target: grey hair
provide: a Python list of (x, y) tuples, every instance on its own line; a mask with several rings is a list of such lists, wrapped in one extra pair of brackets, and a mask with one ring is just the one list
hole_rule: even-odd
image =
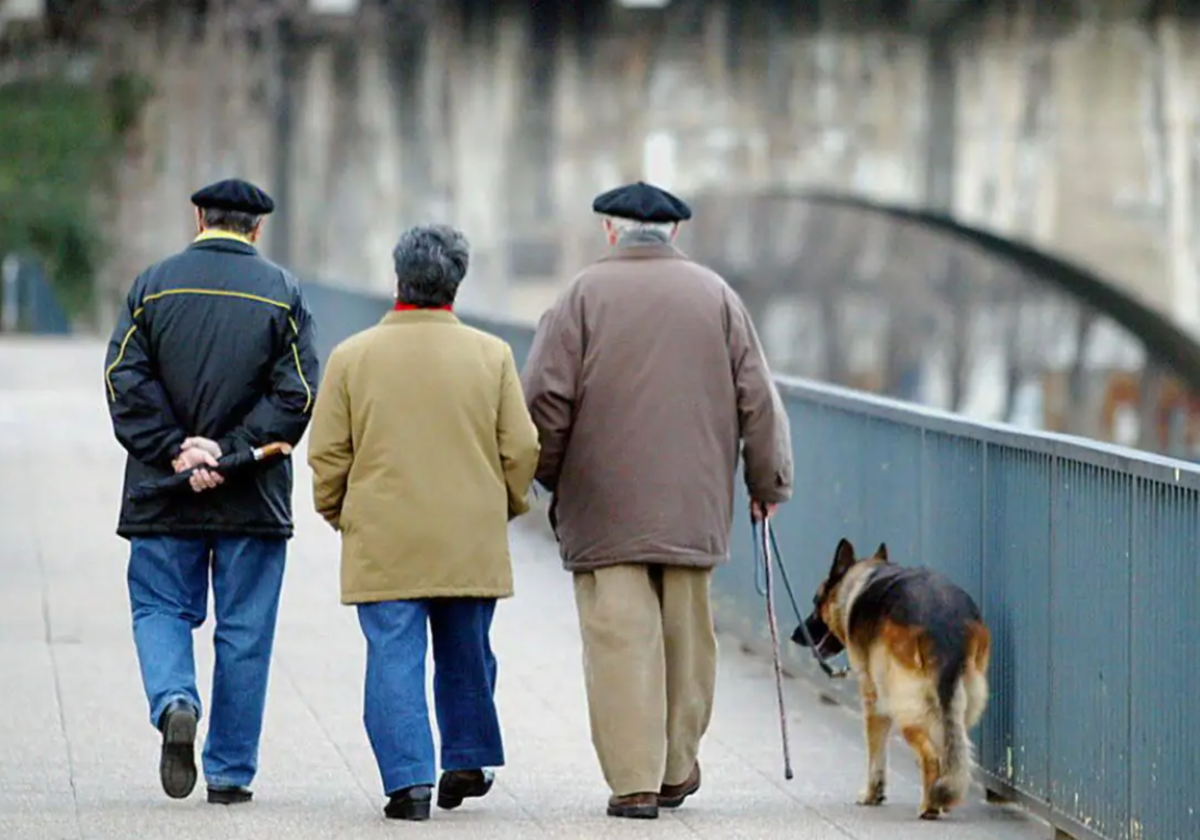
[(241, 211), (237, 211), (218, 208), (206, 208), (201, 211), (204, 227), (222, 230), (242, 235), (249, 235), (260, 222), (261, 216)]
[(668, 242), (675, 226), (674, 222), (646, 222), (611, 216), (604, 217), (611, 223), (619, 239), (635, 238), (639, 239)]
[(423, 308), (452, 305), (469, 265), (469, 243), (461, 231), (445, 225), (424, 225), (411, 227), (402, 234), (392, 253), (395, 268), (397, 301)]

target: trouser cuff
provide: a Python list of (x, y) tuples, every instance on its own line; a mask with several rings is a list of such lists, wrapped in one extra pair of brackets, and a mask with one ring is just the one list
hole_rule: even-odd
[(473, 770), (478, 769), (503, 767), (505, 763), (505, 758), (502, 750), (481, 749), (464, 751), (460, 750), (442, 754), (442, 771)]

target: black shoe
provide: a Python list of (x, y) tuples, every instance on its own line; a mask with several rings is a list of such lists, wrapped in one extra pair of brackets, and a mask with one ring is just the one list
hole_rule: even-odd
[(218, 787), (208, 786), (207, 791), (207, 800), (209, 804), (232, 805), (250, 802), (253, 795), (251, 790), (245, 787)]
[(491, 790), (494, 780), (494, 773), (490, 770), (459, 770), (444, 772), (439, 783), (437, 803), (439, 808), (449, 810), (459, 807), (466, 798), (479, 798), (484, 796)]
[(177, 700), (170, 703), (160, 717), (159, 728), (162, 734), (162, 745), (160, 761), (160, 780), (164, 791), (170, 798), (181, 799), (188, 797), (194, 789), (197, 779), (197, 772), (194, 759), (194, 747), (198, 718), (195, 708), (185, 700)]
[(384, 813), (387, 818), (415, 821), (421, 821), (430, 819), (432, 795), (432, 785), (417, 785), (389, 793), (389, 801), (384, 809)]

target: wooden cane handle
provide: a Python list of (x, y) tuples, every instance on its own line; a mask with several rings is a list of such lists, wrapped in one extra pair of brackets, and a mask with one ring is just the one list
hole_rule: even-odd
[(292, 450), (292, 446), (286, 442), (275, 442), (265, 445), (256, 451), (256, 460), (262, 460), (278, 456), (285, 456), (290, 454)]

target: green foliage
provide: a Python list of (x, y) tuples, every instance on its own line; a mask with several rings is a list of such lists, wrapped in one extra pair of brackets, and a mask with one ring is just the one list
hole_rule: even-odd
[(129, 73), (121, 73), (110, 78), (106, 88), (107, 99), (111, 118), (111, 131), (117, 137), (122, 137), (135, 128), (139, 120), (144, 106), (153, 93), (153, 86), (145, 77)]
[(124, 133), (134, 127), (150, 90), (147, 82), (132, 76), (115, 76), (105, 85), (79, 84), (57, 79), (24, 80), (0, 87), (0, 254), (10, 251), (33, 253), (43, 259), (62, 304), (72, 317), (86, 311), (91, 303), (94, 278), (107, 250), (101, 220), (96, 217), (94, 197), (105, 185)]

